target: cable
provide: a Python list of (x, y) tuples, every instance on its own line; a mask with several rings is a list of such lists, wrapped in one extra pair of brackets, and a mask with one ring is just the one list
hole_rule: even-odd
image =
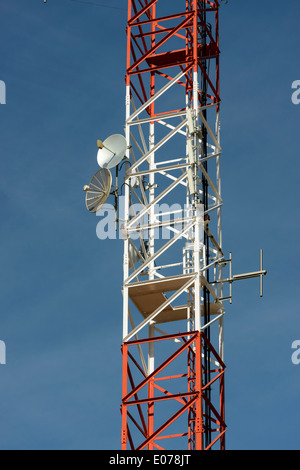
[(90, 1), (82, 0), (71, 0), (71, 1), (83, 4), (86, 4), (101, 7), (106, 8), (119, 10), (126, 11), (128, 10), (125, 8), (123, 8), (112, 6), (107, 5)]
[[(112, 9), (124, 11), (127, 11), (127, 9), (103, 4), (90, 1), (82, 0), (69, 0), (71, 1), (83, 4), (91, 5), (100, 7)], [(47, 3), (47, 0), (44, 0), (44, 3)]]

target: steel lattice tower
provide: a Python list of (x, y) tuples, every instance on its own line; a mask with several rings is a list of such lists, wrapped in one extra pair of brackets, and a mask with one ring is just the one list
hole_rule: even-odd
[(122, 356), (123, 360), (122, 427), (122, 449), (175, 449), (202, 450), (214, 448), (225, 449), (225, 438), (223, 317), (225, 313), (223, 291), (223, 270), (226, 263), (222, 249), (222, 206), (220, 164), (221, 151), (220, 140), (219, 21), (219, 2), (204, 0), (179, 0), (171, 4), (174, 11), (167, 11), (164, 0), (128, 0), (126, 98), (126, 138), (128, 147), (124, 189), (125, 209), (121, 223), (124, 241), (123, 324)]

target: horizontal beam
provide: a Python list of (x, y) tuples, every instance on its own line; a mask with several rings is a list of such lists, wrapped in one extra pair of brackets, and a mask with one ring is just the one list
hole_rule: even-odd
[[(147, 338), (144, 338), (136, 340), (127, 341), (126, 344), (128, 346), (132, 346), (140, 344), (146, 344), (154, 342), (155, 342), (178, 339), (188, 337), (190, 339), (191, 335), (195, 336), (194, 340), (195, 339), (198, 332), (184, 332), (182, 333), (178, 332), (180, 333), (167, 334), (163, 336)], [(163, 380), (163, 378), (159, 379), (156, 380)]]
[(146, 118), (129, 122), (128, 123), (129, 126), (132, 126), (141, 124), (145, 124), (158, 121), (158, 122), (162, 121), (162, 117), (164, 119), (171, 119), (171, 118), (184, 116), (186, 115), (186, 111), (184, 110), (185, 111), (174, 112), (170, 113), (160, 114), (156, 116), (153, 116), (149, 118)]
[(258, 277), (267, 275), (267, 271), (265, 270), (261, 271), (260, 271), (248, 273), (236, 275), (233, 276), (233, 281), (248, 279)]
[[(198, 395), (199, 392), (185, 392), (187, 393), (171, 394), (166, 394), (165, 396), (157, 397), (150, 397), (143, 399), (139, 399), (130, 401), (126, 401), (124, 404), (128, 405), (127, 406), (131, 405), (135, 405), (155, 402), (168, 400), (173, 399), (177, 400), (179, 398), (189, 397), (193, 396)], [(160, 387), (155, 387), (158, 388)]]

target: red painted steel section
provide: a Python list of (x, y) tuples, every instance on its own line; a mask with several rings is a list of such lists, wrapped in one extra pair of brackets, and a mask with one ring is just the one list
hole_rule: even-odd
[[(203, 333), (197, 332), (189, 332), (179, 334), (155, 338), (156, 342), (165, 342), (174, 340), (175, 338), (183, 340), (183, 344), (148, 376), (137, 385), (127, 379), (132, 376), (132, 367), (136, 367), (136, 363), (131, 361), (132, 356), (128, 350), (142, 344), (150, 342), (154, 339), (150, 338), (124, 343), (123, 348), (123, 388), (122, 411), (122, 449), (128, 449), (129, 434), (131, 438), (130, 450), (140, 450), (145, 448), (152, 450), (158, 447), (156, 440), (166, 440), (185, 437), (188, 441), (188, 449), (207, 450), (219, 442), (221, 449), (225, 449), (225, 436), (226, 428), (224, 412), (224, 381), (225, 365)], [(220, 365), (212, 370), (215, 375), (210, 384), (203, 383), (202, 360), (204, 343), (209, 347), (214, 361)], [(216, 434), (211, 444), (205, 449), (203, 442), (204, 425), (203, 414), (203, 404), (206, 400), (212, 413), (211, 422), (217, 426), (210, 430)], [(155, 403), (178, 402), (178, 409), (167, 416), (164, 422), (155, 429), (154, 414)], [(178, 374), (171, 376), (159, 376), (164, 370), (175, 362), (182, 355), (186, 355), (188, 367), (188, 374)], [(212, 383), (220, 390), (218, 409), (205, 396), (205, 388)], [(175, 434), (162, 434), (185, 413), (187, 416), (186, 427)], [(178, 387), (178, 380), (186, 377), (189, 376), (189, 380), (181, 382), (180, 390), (174, 394), (156, 384), (160, 380), (168, 381), (170, 387)], [(192, 356), (195, 360), (195, 369), (192, 368), (194, 376), (188, 375), (192, 372), (188, 365)], [(131, 408), (137, 408), (136, 419), (131, 415)], [(129, 420), (135, 431), (129, 432), (128, 425)], [(143, 412), (141, 405), (147, 405), (148, 409)], [(194, 381), (193, 391), (189, 385), (190, 381)], [(146, 397), (138, 398), (140, 393), (146, 393)], [(130, 384), (131, 389), (127, 391)], [(182, 427), (182, 422), (178, 425)]]
[[(209, 40), (205, 48), (198, 43), (197, 27), (205, 25), (202, 17), (200, 8), (190, 9), (188, 0), (186, 4), (186, 12), (160, 17), (156, 17), (156, 8), (161, 0), (151, 2), (134, 0), (128, 0), (127, 49), (127, 63), (126, 84), (131, 87), (132, 94), (138, 97), (140, 102), (146, 102), (150, 97), (146, 92), (147, 87), (145, 75), (156, 73), (161, 75), (165, 69), (175, 68), (174, 75), (178, 73), (177, 69), (182, 70), (186, 66), (191, 66), (195, 71), (199, 69), (204, 75), (210, 87), (210, 92), (207, 96), (209, 103), (213, 104), (220, 103), (219, 70), (219, 2), (206, 2), (206, 12), (214, 13), (215, 32), (214, 36), (206, 24), (206, 30)], [(216, 60), (216, 70), (214, 80), (201, 68), (201, 60)], [(181, 37), (186, 47), (175, 50), (171, 47), (169, 51), (161, 50), (166, 48), (173, 37)], [(186, 80), (187, 92), (192, 90), (192, 77)], [(132, 82), (133, 75), (138, 77), (140, 90), (137, 89), (137, 85)], [(152, 40), (149, 48), (144, 40), (146, 36), (151, 36)], [(199, 2), (193, 0), (194, 8)], [(137, 39), (143, 39), (142, 44), (138, 43)], [(202, 95), (200, 89), (198, 97)], [(162, 26), (167, 23), (167, 27)], [(172, 22), (173, 26), (168, 25)]]

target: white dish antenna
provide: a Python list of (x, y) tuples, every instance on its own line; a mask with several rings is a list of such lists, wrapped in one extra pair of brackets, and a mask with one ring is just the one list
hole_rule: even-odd
[(96, 213), (106, 202), (111, 193), (112, 181), (112, 177), (111, 172), (107, 169), (103, 168), (96, 173), (93, 177), (89, 185), (83, 188), (86, 193), (86, 206), (89, 212)]
[(97, 161), (100, 167), (106, 169), (110, 169), (116, 167), (121, 162), (125, 155), (127, 146), (126, 140), (123, 135), (115, 134), (106, 139), (103, 143), (99, 139), (97, 143), (99, 148), (97, 156)]

